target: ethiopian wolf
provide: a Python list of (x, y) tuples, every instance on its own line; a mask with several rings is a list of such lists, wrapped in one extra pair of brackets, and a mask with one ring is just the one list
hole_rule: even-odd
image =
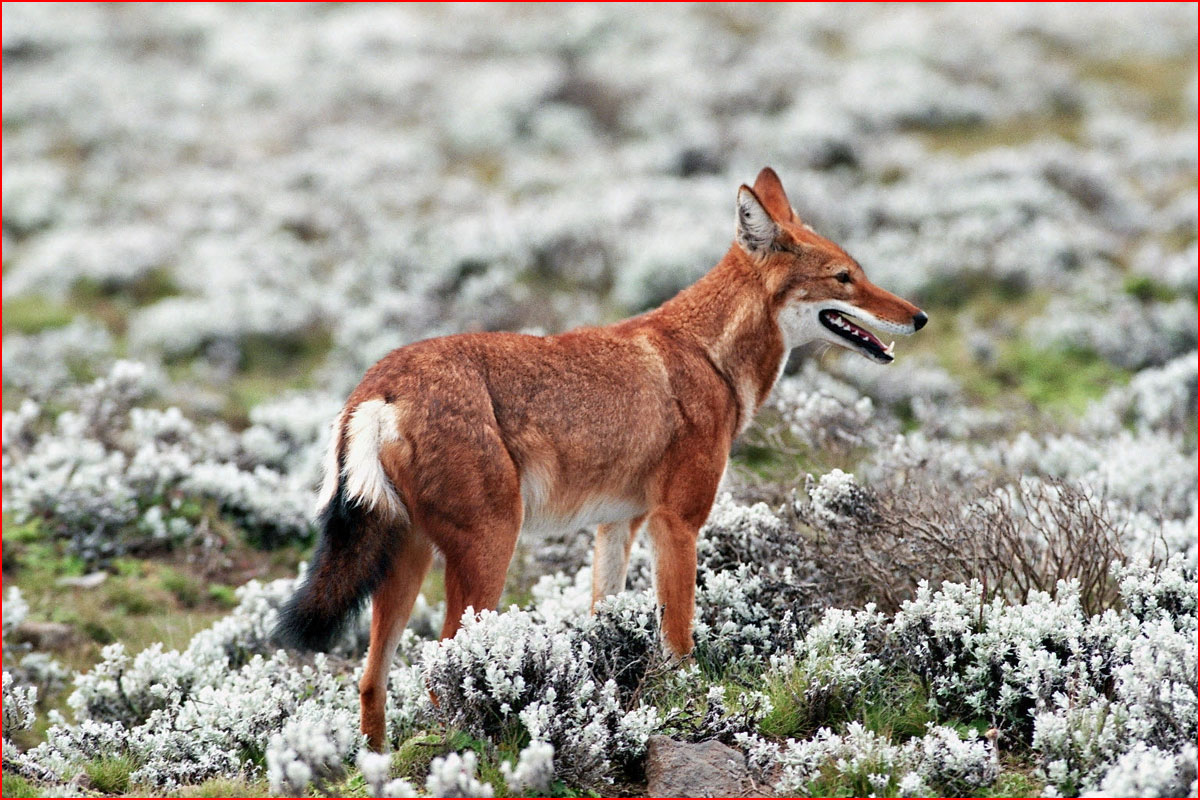
[(872, 284), (854, 258), (798, 220), (774, 171), (767, 167), (736, 195), (736, 238), (720, 262), (701, 279), (656, 309), (615, 324), (542, 337), (509, 333), (475, 333), (429, 339), (394, 350), (370, 369), (336, 418), (319, 501), (322, 534), (307, 579), (282, 611), (278, 635), (290, 644), (322, 650), (369, 596), (373, 602), (369, 655), (360, 687), (362, 729), (374, 749), (383, 747), (385, 692), (389, 665), (436, 547), (444, 555), (447, 610), (441, 637), (453, 637), (465, 610), (495, 607), (522, 527), (596, 527), (592, 601), (623, 590), (632, 537), (645, 523), (653, 549), (664, 647), (680, 658), (692, 650), (697, 535), (710, 510), (733, 443), (775, 384), (791, 348), (812, 341), (830, 341), (882, 364), (893, 361), (892, 348), (864, 326), (892, 334), (911, 334), (926, 324), (927, 316), (912, 304)]

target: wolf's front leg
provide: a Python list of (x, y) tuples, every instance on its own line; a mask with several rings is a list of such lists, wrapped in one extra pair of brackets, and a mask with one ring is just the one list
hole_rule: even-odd
[(628, 565), (632, 545), (645, 515), (634, 518), (629, 523), (599, 524), (595, 543), (593, 563), (593, 586), (591, 610), (594, 614), (596, 604), (606, 597), (620, 593), (625, 588)]
[(673, 510), (661, 509), (651, 513), (648, 529), (655, 556), (655, 578), (658, 602), (662, 614), (661, 627), (664, 650), (676, 659), (684, 659), (693, 650), (692, 624), (694, 609), (697, 566), (696, 547), (699, 525), (690, 524)]

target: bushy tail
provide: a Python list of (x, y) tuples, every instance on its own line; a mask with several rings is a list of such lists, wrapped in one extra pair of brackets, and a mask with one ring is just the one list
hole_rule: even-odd
[(319, 516), (321, 535), (306, 580), (281, 609), (273, 637), (282, 645), (302, 649), (325, 651), (329, 649), (345, 627), (387, 575), (397, 554), (406, 520), (380, 510), (367, 508), (355, 501), (347, 499), (343, 480), (339, 480), (336, 492)]

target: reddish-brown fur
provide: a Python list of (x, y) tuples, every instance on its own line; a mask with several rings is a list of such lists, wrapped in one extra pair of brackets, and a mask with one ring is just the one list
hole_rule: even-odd
[[(752, 253), (736, 242), (708, 274), (657, 309), (619, 323), (542, 337), (505, 333), (464, 334), (422, 341), (393, 351), (372, 367), (346, 403), (349, 412), (368, 400), (381, 399), (395, 409), (399, 439), (380, 446), (379, 460), (408, 511), (410, 523), (397, 522), (403, 541), (384, 580), (374, 592), (371, 647), (361, 687), (363, 729), (372, 747), (381, 748), (387, 666), (435, 547), (445, 556), (447, 612), (442, 637), (454, 636), (465, 610), (494, 608), (500, 597), (509, 563), (526, 514), (567, 520), (584, 505), (602, 500), (617, 519), (606, 520), (597, 543), (597, 598), (623, 586), (629, 545), (644, 518), (655, 554), (657, 587), (665, 646), (679, 658), (691, 652), (697, 535), (710, 510), (733, 440), (770, 391), (788, 353), (777, 318), (782, 307), (798, 298), (843, 300), (886, 320), (908, 326), (920, 310), (868, 282), (860, 267), (841, 249), (797, 221), (776, 175), (766, 168), (752, 191), (780, 229), (770, 249)], [(849, 284), (834, 278), (843, 269), (854, 274)]]

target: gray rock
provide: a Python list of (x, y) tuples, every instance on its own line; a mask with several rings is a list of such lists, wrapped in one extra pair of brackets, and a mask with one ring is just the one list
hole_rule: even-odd
[(108, 574), (104, 572), (94, 572), (83, 576), (77, 577), (68, 576), (59, 578), (56, 584), (74, 588), (90, 589), (95, 588), (102, 584), (107, 579)]
[(75, 635), (73, 627), (65, 623), (27, 621), (18, 626), (15, 632), (16, 641), (31, 643), (35, 650), (59, 650), (70, 644)]
[(756, 789), (747, 769), (744, 756), (739, 752), (717, 741), (709, 741), (696, 744), (676, 741), (664, 736), (651, 736), (648, 742), (646, 774), (648, 780), (647, 797), (744, 797), (753, 795)]

